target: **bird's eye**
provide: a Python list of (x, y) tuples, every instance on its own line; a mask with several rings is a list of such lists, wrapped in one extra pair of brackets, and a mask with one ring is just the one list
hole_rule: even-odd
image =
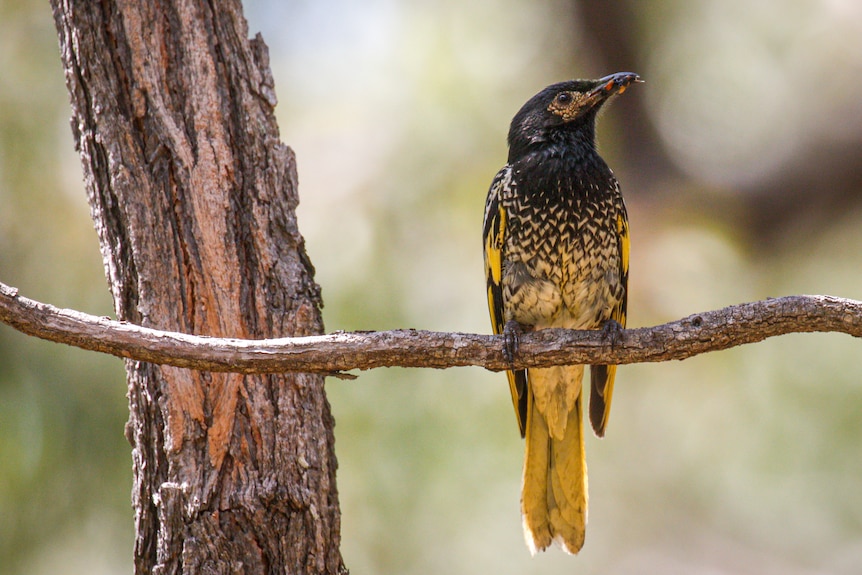
[(558, 104), (566, 106), (571, 103), (573, 98), (571, 93), (567, 92), (560, 92), (556, 97), (556, 101)]

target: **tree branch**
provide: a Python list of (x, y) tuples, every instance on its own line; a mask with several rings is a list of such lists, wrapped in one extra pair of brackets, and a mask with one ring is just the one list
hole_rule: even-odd
[[(502, 357), (502, 336), (436, 332), (408, 329), (379, 332), (339, 332), (318, 336), (256, 340), (216, 338), (161, 331), (47, 305), (18, 295), (18, 290), (0, 283), (0, 321), (32, 336), (124, 358), (205, 371), (247, 373), (305, 372), (334, 374), (348, 370), (398, 366), (436, 368), (478, 366), (497, 371), (511, 367)], [(697, 314), (658, 326), (625, 330), (621, 342), (613, 347), (596, 331), (552, 329), (523, 334), (514, 367), (542, 367), (565, 364), (620, 364), (682, 360), (705, 352), (718, 351), (780, 335), (801, 332), (839, 332), (862, 338), (862, 301), (819, 295), (799, 295), (764, 300)]]

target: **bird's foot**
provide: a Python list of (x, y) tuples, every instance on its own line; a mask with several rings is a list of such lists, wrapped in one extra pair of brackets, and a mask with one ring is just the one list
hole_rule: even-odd
[(504, 344), (502, 351), (505, 359), (509, 364), (513, 364), (514, 358), (518, 351), (520, 341), (520, 337), (524, 330), (520, 323), (514, 320), (510, 320), (505, 323), (503, 330)]
[(622, 343), (624, 328), (620, 323), (613, 319), (606, 320), (602, 326), (601, 335), (602, 341), (608, 341), (612, 349)]

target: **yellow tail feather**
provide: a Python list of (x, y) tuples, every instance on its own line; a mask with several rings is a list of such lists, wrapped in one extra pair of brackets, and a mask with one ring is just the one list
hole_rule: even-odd
[[(583, 546), (587, 516), (587, 479), (582, 420), (581, 396), (579, 388), (564, 422), (554, 421), (555, 430), (550, 430), (543, 408), (551, 407), (549, 414), (554, 420), (558, 420), (560, 403), (567, 403), (565, 396), (572, 396), (572, 386), (579, 386), (583, 370), (582, 366), (570, 366), (563, 375), (557, 370), (529, 370), (530, 392), (528, 400), (526, 430), (526, 448), (522, 492), (522, 509), (525, 538), (532, 553), (543, 550), (555, 540), (565, 551), (574, 554)], [(539, 396), (554, 397), (544, 405), (533, 396), (534, 384), (538, 384)], [(556, 378), (565, 375), (563, 381), (548, 381)], [(548, 384), (554, 389), (549, 391)]]

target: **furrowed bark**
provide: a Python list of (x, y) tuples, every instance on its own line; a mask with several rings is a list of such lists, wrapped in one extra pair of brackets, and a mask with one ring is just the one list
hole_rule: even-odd
[[(156, 0), (151, 2), (52, 0), (71, 105), (73, 134), (82, 159), (85, 183), (118, 319), (150, 328), (219, 337), (264, 338), (321, 334), (320, 297), (294, 216), (298, 198), (295, 160), (292, 151), (280, 141), (273, 111), (276, 102), (266, 46), (260, 37), (250, 40), (239, 1)], [(137, 573), (337, 573), (345, 571), (339, 549), (340, 514), (336, 487), (332, 421), (320, 374), (244, 375), (193, 371), (130, 360), (126, 362), (130, 413), (126, 434), (133, 448), (135, 528), (135, 568)]]

